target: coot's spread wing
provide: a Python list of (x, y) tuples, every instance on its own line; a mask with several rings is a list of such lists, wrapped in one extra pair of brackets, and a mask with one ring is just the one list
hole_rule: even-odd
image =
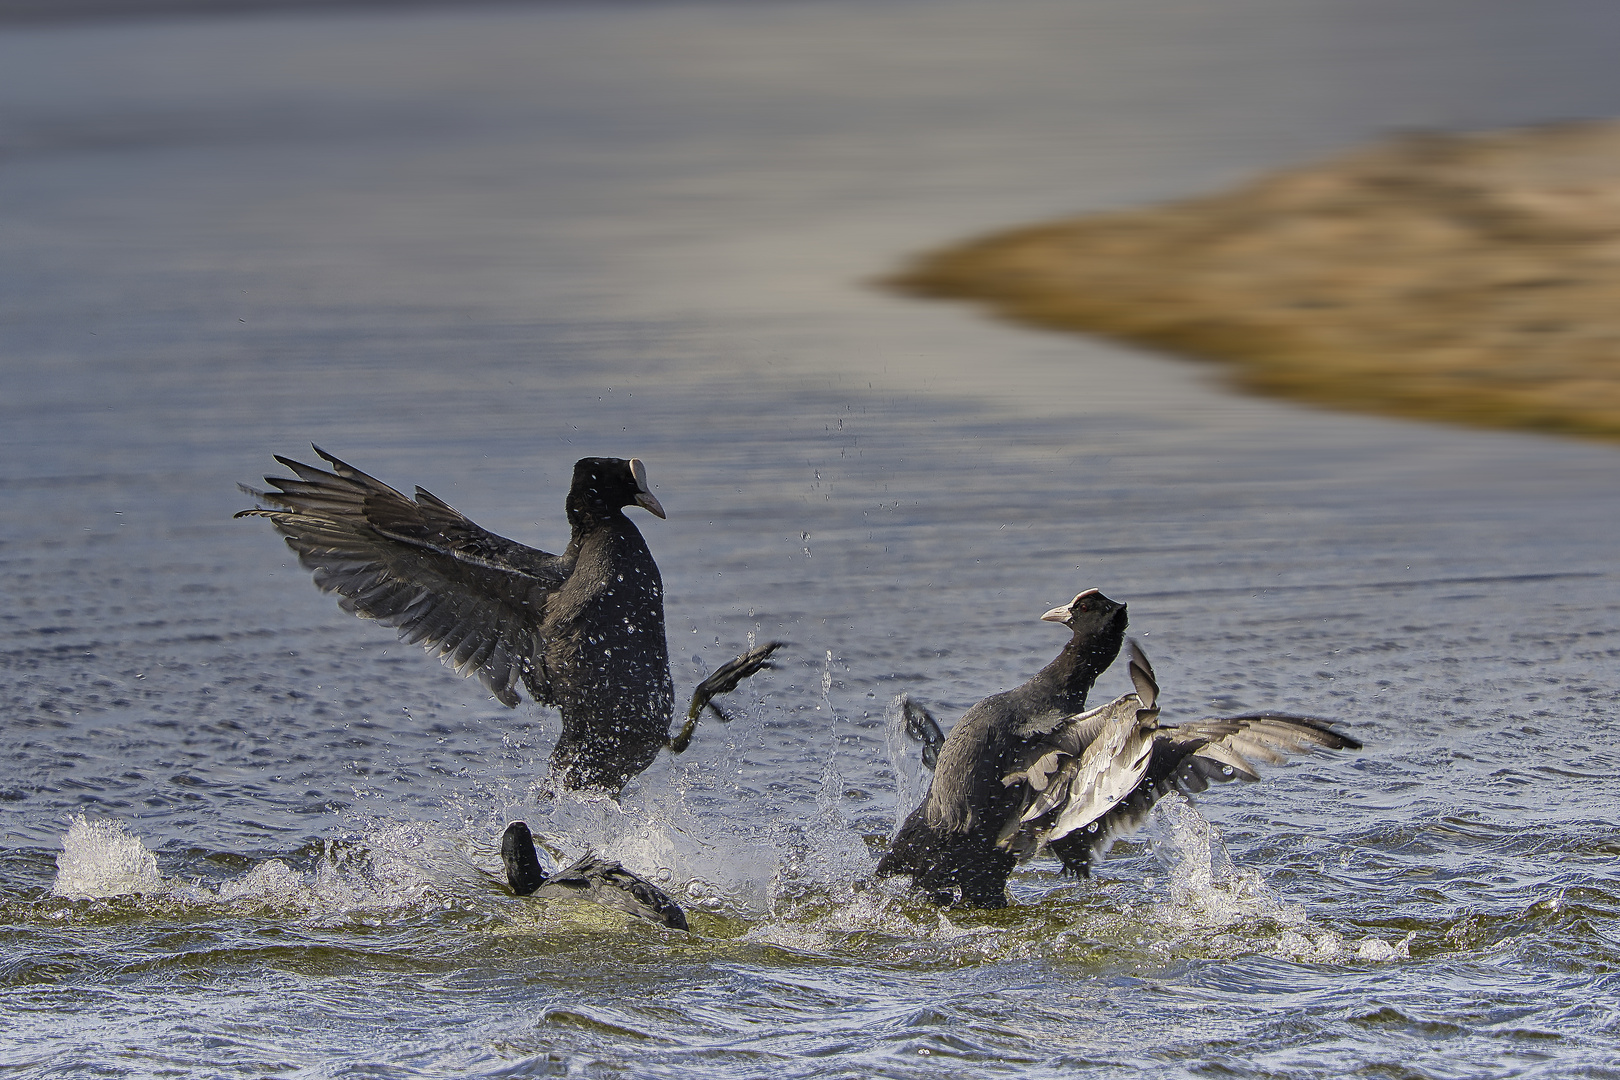
[(1002, 782), (1020, 793), (1019, 812), (1005, 820), (997, 845), (1027, 859), (1044, 844), (1090, 825), (1131, 794), (1148, 770), (1160, 712), (1156, 704), (1158, 689), (1150, 663), (1133, 640), (1128, 646), (1130, 672), (1138, 692), (1048, 726), (1023, 747)]
[(528, 547), (486, 531), (420, 487), (413, 500), (316, 447), (316, 452), (333, 467), (330, 472), (277, 455), (276, 460), (294, 472), (298, 479), (265, 477), (275, 491), (242, 490), (275, 509), (254, 508), (236, 515), (268, 517), (324, 591), (338, 593), (343, 609), (397, 628), (403, 641), (422, 644), (462, 675), (475, 674), (498, 700), (511, 707), (518, 703), (516, 687), (523, 674), (533, 673), (540, 646), (539, 629), (548, 597), (565, 582), (570, 568), (562, 557)]
[(1259, 779), (1258, 763), (1273, 764), (1318, 748), (1360, 748), (1360, 743), (1316, 719), (1276, 714), (1255, 714), (1160, 728), (1157, 683), (1148, 659), (1134, 641), (1128, 644), (1129, 669), (1137, 692), (1057, 724), (1048, 724), (1024, 746), (1002, 782), (1021, 793), (1020, 813), (1003, 824), (997, 846), (1025, 859), (1047, 846), (1072, 870), (1084, 876), (1115, 839), (1140, 827), (1159, 798), (1176, 788), (1187, 794), (1205, 791), (1213, 781)]
[(1202, 792), (1213, 782), (1233, 780), (1258, 781), (1258, 763), (1273, 764), (1319, 749), (1361, 749), (1361, 742), (1332, 728), (1330, 721), (1282, 714), (1259, 713), (1208, 720), (1161, 729), (1161, 738), (1192, 750), (1185, 768), (1177, 777), (1177, 785), (1189, 793)]
[(1138, 784), (1147, 770), (1153, 739), (1155, 710), (1142, 709), (1134, 694), (1099, 708), (1100, 730), (1079, 755), (1050, 750), (1027, 769), (1007, 775), (1003, 782), (1010, 787), (1022, 785), (1019, 813), (1006, 822), (998, 842), (1019, 854), (1030, 855), (1042, 842), (1089, 825), (1123, 799)]
[(1133, 833), (1144, 824), (1156, 802), (1173, 789), (1189, 795), (1206, 790), (1212, 782), (1260, 779), (1256, 761), (1272, 764), (1318, 749), (1361, 749), (1360, 741), (1332, 729), (1330, 722), (1312, 718), (1274, 714), (1253, 714), (1156, 729), (1152, 736), (1147, 761), (1140, 780), (1125, 797), (1094, 820), (1060, 835), (1054, 828), (1045, 841), (1071, 872), (1087, 877), (1090, 866), (1103, 857), (1114, 839)]

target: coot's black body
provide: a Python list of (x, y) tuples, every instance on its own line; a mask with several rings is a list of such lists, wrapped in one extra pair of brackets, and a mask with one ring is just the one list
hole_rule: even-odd
[[(1359, 748), (1361, 743), (1314, 718), (1259, 713), (1174, 726), (1159, 725), (1158, 688), (1150, 663), (1135, 642), (1130, 643), (1130, 673), (1137, 690), (1090, 711), (1082, 711), (1088, 688), (1119, 652), (1126, 624), (1126, 609), (1092, 589), (1042, 617), (1069, 625), (1074, 636), (1056, 660), (1022, 687), (978, 702), (937, 748), (937, 765), (926, 800), (907, 820), (878, 868), (878, 874), (907, 874), (935, 902), (999, 908), (1007, 903), (1005, 884), (1014, 865), (1049, 850), (1076, 876), (1086, 877), (1114, 839), (1141, 826), (1157, 800), (1174, 789), (1189, 794), (1206, 790), (1213, 781), (1259, 779), (1255, 761), (1273, 762), (1318, 748)], [(930, 718), (913, 720), (908, 702), (908, 726), (932, 748), (938, 731)]]
[(1073, 635), (1058, 656), (1025, 684), (975, 703), (949, 733), (939, 751), (927, 798), (908, 818), (876, 869), (879, 876), (910, 874), (915, 884), (937, 902), (997, 908), (1006, 904), (1005, 883), (1018, 857), (997, 845), (1003, 825), (1019, 807), (1021, 794), (1002, 783), (1025, 749), (1061, 720), (1083, 709), (1094, 680), (1113, 662), (1122, 644), (1128, 619), (1125, 607), (1093, 589), (1080, 593), (1069, 605), (1047, 612), (1042, 618), (1069, 626)]
[(552, 773), (568, 789), (597, 788), (616, 793), (666, 746), (682, 751), (705, 704), (764, 666), (779, 643), (771, 643), (729, 663), (698, 688), (683, 732), (670, 738), (673, 702), (660, 571), (638, 529), (622, 511), (633, 505), (664, 517), (639, 459), (587, 458), (577, 461), (566, 505), (572, 537), (560, 556), (491, 534), (419, 486), (414, 500), (316, 447), (331, 471), (276, 456), (298, 479), (265, 477), (275, 491), (244, 490), (269, 506), (239, 513), (269, 518), (323, 591), (337, 592), (346, 611), (398, 628), (403, 640), (422, 643), (462, 675), (476, 674), (497, 700), (514, 708), (520, 683), (535, 701), (558, 708), (564, 729), (551, 757)]

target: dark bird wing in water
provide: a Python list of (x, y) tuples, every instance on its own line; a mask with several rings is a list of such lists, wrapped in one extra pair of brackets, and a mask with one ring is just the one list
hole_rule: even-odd
[(683, 910), (664, 892), (615, 861), (589, 853), (549, 877), (541, 867), (531, 833), (525, 822), (511, 822), (503, 836), (501, 853), (510, 886), (517, 895), (588, 900), (673, 929), (689, 930)]
[(543, 897), (570, 897), (589, 900), (674, 929), (689, 930), (683, 910), (665, 893), (615, 861), (587, 854), (554, 875), (534, 894)]
[(329, 472), (277, 455), (276, 460), (296, 474), (297, 479), (266, 477), (276, 491), (242, 490), (275, 509), (252, 509), (235, 515), (267, 517), (285, 537), (321, 591), (338, 593), (343, 609), (398, 629), (402, 640), (423, 645), (463, 676), (475, 674), (494, 697), (509, 707), (518, 705), (517, 684), (527, 674), (533, 682), (534, 659), (539, 649), (538, 630), (549, 598), (565, 583), (571, 567), (564, 557), (528, 547), (486, 531), (425, 490), (417, 487), (414, 500), (316, 447), (316, 452), (333, 467)]
[(1138, 691), (1070, 719), (1024, 750), (1019, 767), (1004, 776), (1004, 784), (1020, 793), (1020, 810), (1004, 824), (997, 846), (1023, 860), (1048, 847), (1073, 873), (1088, 877), (1091, 865), (1102, 858), (1112, 841), (1141, 827), (1157, 800), (1173, 789), (1189, 794), (1205, 791), (1212, 782), (1259, 779), (1258, 761), (1269, 765), (1317, 749), (1360, 749), (1361, 743), (1317, 719), (1276, 714), (1255, 714), (1166, 727), (1159, 726), (1158, 689), (1150, 664), (1134, 641), (1129, 644), (1132, 677)]

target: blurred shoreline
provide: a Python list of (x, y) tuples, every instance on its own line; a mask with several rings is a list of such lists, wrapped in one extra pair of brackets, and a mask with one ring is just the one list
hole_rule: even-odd
[(1328, 160), (1272, 174), (1227, 192), (1156, 207), (1068, 219), (997, 233), (923, 255), (886, 283), (904, 293), (985, 302), (1001, 317), (1048, 327), (1089, 333), (1230, 364), (1232, 381), (1249, 390), (1353, 411), (1620, 441), (1620, 151), (1620, 123), (1572, 123), (1466, 135), (1411, 135)]

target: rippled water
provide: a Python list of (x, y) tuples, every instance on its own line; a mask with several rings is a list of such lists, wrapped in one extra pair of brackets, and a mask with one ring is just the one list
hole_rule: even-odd
[[(0, 1066), (9, 1075), (786, 1077), (1185, 1076), (1620, 1076), (1620, 939), (1613, 720), (1620, 697), (1620, 473), (1613, 448), (1334, 415), (1227, 395), (1203, 367), (1009, 327), (865, 287), (907, 253), (981, 227), (1192, 192), (1396, 128), (1620, 113), (1608, 6), (1579, 4), (889, 2), (582, 6), (0, 27), (0, 571)], [(677, 683), (685, 688), (756, 636), (791, 641), (783, 669), (754, 681), (733, 725), (705, 724), (686, 756), (662, 759), (615, 804), (538, 792), (556, 721), (538, 709), (510, 711), (321, 596), (234, 489), (313, 440), (400, 487), (420, 483), (493, 530), (555, 549), (572, 460), (587, 453), (642, 456), (671, 519), (640, 523), (665, 573)], [(1092, 584), (1127, 602), (1161, 677), (1167, 718), (1269, 707), (1345, 719), (1368, 749), (1304, 760), (1164, 811), (1088, 883), (1063, 882), (1044, 862), (1015, 877), (1011, 910), (942, 913), (869, 876), (872, 854), (918, 791), (919, 767), (888, 729), (895, 694), (913, 692), (947, 719), (1044, 664), (1063, 637), (1037, 615)], [(661, 879), (692, 911), (691, 935), (506, 894), (495, 847), (503, 823), (521, 814), (563, 859), (591, 845)]]

